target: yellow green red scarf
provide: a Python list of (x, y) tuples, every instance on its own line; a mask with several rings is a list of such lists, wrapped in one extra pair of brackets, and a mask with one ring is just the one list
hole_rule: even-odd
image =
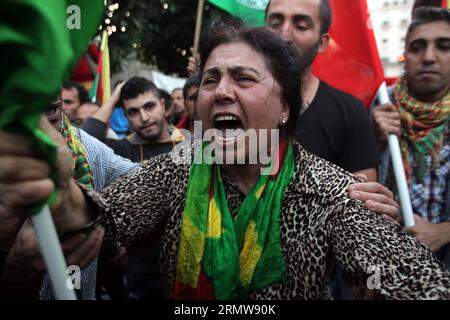
[[(439, 154), (442, 147), (444, 134), (450, 112), (450, 91), (440, 100), (433, 103), (427, 103), (421, 102), (412, 97), (409, 93), (406, 79), (402, 78), (396, 86), (394, 93), (401, 120), (401, 140), (400, 142), (407, 180), (410, 182), (413, 173), (420, 181), (424, 175), (427, 156), (431, 154), (433, 161), (433, 166), (439, 166), (440, 159)], [(411, 173), (410, 158), (410, 152), (417, 165), (415, 170)]]
[(90, 164), (88, 162), (85, 148), (80, 141), (77, 136), (68, 118), (64, 115), (62, 120), (61, 129), (61, 133), (65, 139), (68, 147), (71, 150), (73, 163), (73, 173), (72, 177), (77, 181), (85, 186), (90, 189), (94, 189), (94, 181), (92, 173)]
[(272, 175), (262, 175), (257, 183), (245, 198), (234, 220), (233, 220), (227, 204), (227, 199), (219, 165), (193, 164), (190, 173), (183, 218), (177, 262), (175, 283), (172, 298), (177, 299), (246, 299), (250, 293), (277, 283), (282, 283), (285, 278), (285, 261), (281, 250), (280, 229), (280, 211), (282, 198), (287, 186), (292, 179), (294, 172), (294, 160), (293, 149), (290, 143), (286, 141), (280, 143), (279, 155), (283, 167)]

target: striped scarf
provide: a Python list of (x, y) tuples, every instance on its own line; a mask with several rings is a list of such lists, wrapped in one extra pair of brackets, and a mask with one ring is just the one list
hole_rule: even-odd
[(64, 114), (61, 126), (61, 133), (65, 139), (68, 147), (72, 151), (73, 167), (73, 173), (72, 177), (81, 184), (93, 190), (94, 186), (94, 182), (93, 178), (90, 164), (88, 162), (85, 149), (78, 138), (73, 129), (68, 118)]
[(285, 264), (281, 249), (280, 230), (280, 216), (281, 202), (284, 192), (294, 173), (294, 159), (292, 145), (286, 141), (280, 144), (279, 153), (282, 165), (280, 170), (271, 175), (262, 175), (258, 182), (246, 197), (233, 221), (229, 208), (219, 165), (193, 164), (191, 169), (181, 230), (173, 298), (178, 299), (243, 299), (253, 292), (276, 283), (282, 283), (285, 278)]
[[(401, 120), (401, 142), (400, 142), (405, 171), (408, 183), (411, 181), (411, 176), (415, 175), (420, 182), (425, 174), (427, 156), (431, 155), (433, 163), (433, 168), (439, 166), (440, 159), (439, 154), (442, 147), (447, 120), (450, 113), (450, 91), (440, 100), (433, 103), (426, 103), (418, 101), (409, 95), (406, 79), (402, 78), (396, 86), (394, 93)], [(411, 155), (417, 165), (415, 168), (411, 168), (410, 159)]]

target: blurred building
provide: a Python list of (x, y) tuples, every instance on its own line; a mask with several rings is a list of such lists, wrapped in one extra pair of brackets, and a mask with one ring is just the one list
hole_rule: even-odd
[(383, 64), (386, 77), (399, 77), (403, 71), (402, 59), (404, 50), (406, 32), (411, 19), (411, 14), (414, 3), (414, 0), (367, 0), (378, 48)]

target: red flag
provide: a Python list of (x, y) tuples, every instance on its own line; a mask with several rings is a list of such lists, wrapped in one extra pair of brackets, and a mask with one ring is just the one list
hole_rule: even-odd
[(313, 65), (313, 70), (314, 74), (331, 85), (360, 99), (367, 108), (370, 105), (384, 78), (382, 65), (378, 52), (373, 30), (370, 23), (367, 5), (365, 0), (330, 0), (333, 14), (333, 22), (330, 31), (331, 38), (329, 46), (326, 51), (318, 56)]

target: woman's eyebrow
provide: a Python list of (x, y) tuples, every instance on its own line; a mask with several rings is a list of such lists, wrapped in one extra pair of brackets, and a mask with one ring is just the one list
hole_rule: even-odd
[(204, 75), (208, 74), (209, 75), (220, 75), (221, 73), (218, 67), (213, 67), (211, 68), (210, 68), (204, 71)]
[[(254, 73), (259, 76), (260, 76), (260, 73), (255, 69), (251, 67), (245, 66), (231, 66), (233, 67), (228, 67), (227, 70), (228, 73), (233, 75), (244, 71), (250, 71)], [(218, 75), (218, 77), (222, 73), (218, 67), (213, 67), (204, 71), (204, 75)]]
[(245, 71), (250, 71), (260, 76), (260, 73), (255, 69), (251, 67), (241, 66), (236, 66), (234, 67), (228, 68), (228, 72), (231, 74), (234, 74), (239, 73)]

